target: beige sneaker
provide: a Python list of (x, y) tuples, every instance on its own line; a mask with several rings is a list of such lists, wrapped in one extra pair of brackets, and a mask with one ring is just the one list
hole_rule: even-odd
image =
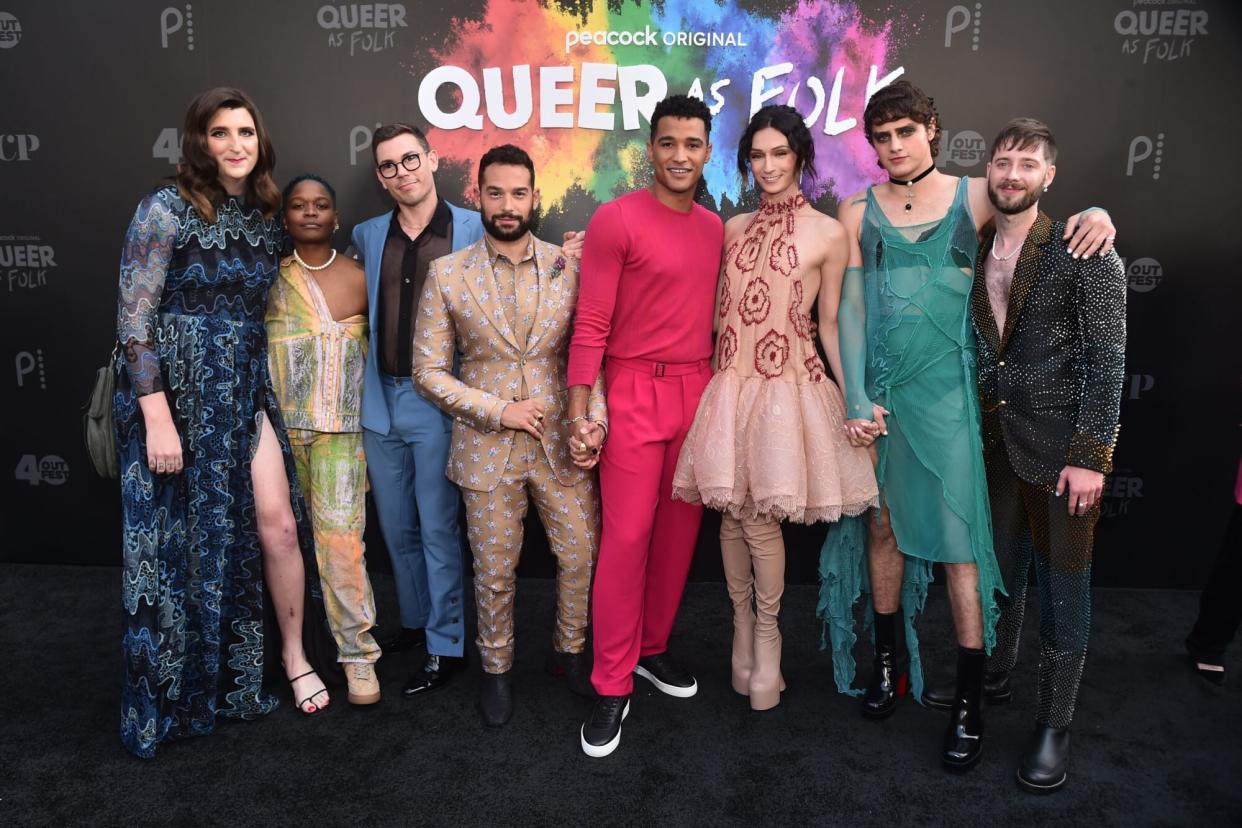
[(380, 687), (376, 674), (374, 664), (365, 662), (351, 662), (344, 665), (346, 674), (348, 689), (348, 701), (355, 705), (368, 705), (378, 703), (381, 697)]

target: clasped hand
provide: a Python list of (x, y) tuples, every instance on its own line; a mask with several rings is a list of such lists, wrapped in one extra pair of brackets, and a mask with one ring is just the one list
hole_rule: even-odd
[(882, 406), (873, 403), (873, 419), (857, 418), (848, 419), (844, 426), (848, 440), (852, 446), (861, 448), (870, 446), (878, 436), (887, 436), (887, 428), (885, 418), (890, 412)]
[(590, 469), (598, 464), (602, 447), (605, 437), (605, 430), (599, 423), (589, 420), (584, 420), (575, 423), (569, 440), (571, 459), (576, 466), (583, 469)]

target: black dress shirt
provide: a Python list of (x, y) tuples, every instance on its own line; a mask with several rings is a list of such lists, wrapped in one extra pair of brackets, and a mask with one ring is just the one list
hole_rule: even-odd
[(417, 310), (429, 262), (452, 252), (452, 212), (445, 201), (438, 199), (435, 210), (429, 223), (415, 239), (410, 239), (400, 225), (398, 208), (394, 208), (380, 266), (377, 318), (379, 325), (377, 340), (380, 348), (378, 356), (380, 369), (388, 375), (410, 377), (412, 370), (411, 350), (415, 327)]

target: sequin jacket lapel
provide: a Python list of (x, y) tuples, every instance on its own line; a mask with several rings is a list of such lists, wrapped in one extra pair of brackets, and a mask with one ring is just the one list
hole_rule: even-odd
[(1025, 481), (1050, 486), (1067, 464), (1111, 472), (1124, 370), (1125, 314), (1125, 275), (1117, 253), (1074, 260), (1060, 239), (1065, 225), (1040, 214), (1028, 235), (1015, 267), (1003, 334), (999, 335), (987, 293), (985, 264), (992, 236), (985, 237), (979, 249), (971, 295), (972, 316), (978, 345), (978, 378), (983, 415), (984, 447), (989, 454), (1003, 438), (1012, 467)]

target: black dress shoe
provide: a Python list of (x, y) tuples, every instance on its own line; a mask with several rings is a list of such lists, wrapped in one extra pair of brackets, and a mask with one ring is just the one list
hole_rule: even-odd
[(588, 658), (585, 653), (562, 653), (553, 651), (549, 656), (545, 664), (545, 669), (548, 674), (556, 678), (564, 678), (569, 690), (577, 695), (589, 698), (595, 698), (597, 694), (591, 682), (591, 668)]
[(1021, 759), (1017, 773), (1017, 780), (1020, 786), (1029, 791), (1037, 793), (1049, 793), (1061, 787), (1066, 782), (1070, 737), (1068, 728), (1056, 728), (1037, 723), (1035, 731), (1029, 744)]
[(876, 720), (887, 718), (894, 712), (898, 694), (897, 690), (898, 680), (896, 673), (896, 650), (892, 647), (877, 645), (873, 664), (873, 672), (861, 704), (861, 713), (866, 718)]
[[(1012, 691), (1009, 681), (1009, 673), (987, 673), (984, 679), (983, 693), (984, 703), (991, 705), (1008, 703), (1012, 698)], [(936, 709), (947, 710), (951, 709), (955, 697), (956, 683), (946, 682), (935, 687), (925, 689), (923, 696), (923, 702), (925, 706)]]
[(478, 706), (485, 725), (492, 727), (504, 726), (512, 717), (512, 681), (510, 672), (497, 674), (483, 673)]
[(651, 683), (662, 692), (671, 696), (688, 699), (697, 693), (697, 682), (692, 675), (674, 662), (666, 652), (638, 658), (638, 662), (633, 672)]
[(583, 750), (589, 757), (600, 758), (608, 755), (616, 749), (620, 741), (622, 722), (628, 714), (630, 697), (626, 696), (600, 696), (596, 702), (588, 719), (582, 726), (580, 733), (580, 742)]
[(465, 657), (458, 657), (434, 655), (428, 655), (421, 669), (414, 674), (404, 686), (402, 692), (403, 696), (410, 697), (423, 694), (441, 688), (451, 680), (454, 675), (464, 669), (465, 663)]
[(421, 628), (415, 629), (402, 627), (396, 634), (378, 641), (378, 645), (383, 653), (387, 654), (407, 651), (425, 646), (426, 641), (425, 630)]
[(950, 770), (963, 771), (971, 767), (980, 757), (982, 748), (983, 722), (982, 711), (983, 677), (987, 658), (983, 651), (959, 647), (957, 687), (943, 744), (942, 761)]

